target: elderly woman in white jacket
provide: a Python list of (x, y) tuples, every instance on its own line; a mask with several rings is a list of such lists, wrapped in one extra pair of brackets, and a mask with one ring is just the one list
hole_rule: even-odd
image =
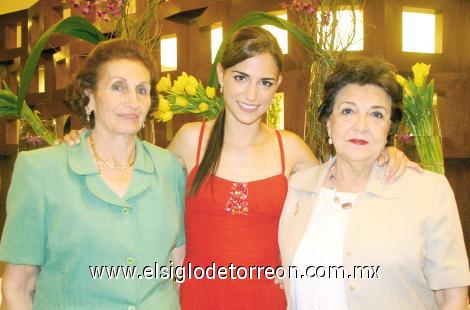
[(341, 62), (325, 84), (323, 103), (320, 109), (320, 119), (327, 124), (330, 144), (334, 146), (336, 157), (322, 165), (309, 168), (292, 176), (289, 185), (289, 190), (280, 222), (279, 241), (283, 265), (291, 268), (284, 285), (290, 309), (466, 309), (467, 286), (470, 282), (468, 264), (459, 217), (453, 193), (445, 177), (431, 172), (419, 173), (410, 169), (393, 184), (382, 184), (383, 169), (375, 164), (375, 160), (395, 131), (401, 119), (402, 88), (395, 81), (391, 65), (382, 61), (364, 58)]

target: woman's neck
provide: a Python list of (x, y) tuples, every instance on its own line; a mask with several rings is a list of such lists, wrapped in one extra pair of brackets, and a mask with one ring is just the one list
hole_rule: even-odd
[(95, 128), (92, 132), (92, 136), (95, 147), (97, 153), (113, 165), (117, 165), (121, 166), (129, 163), (135, 155), (136, 135), (132, 135), (110, 134), (106, 131)]
[(240, 122), (233, 117), (226, 115), (224, 131), (224, 145), (227, 145), (239, 148), (240, 149), (247, 148), (253, 145), (258, 143), (262, 137), (263, 133), (263, 125), (261, 119), (253, 123), (249, 124), (244, 124)]
[(372, 170), (373, 163), (367, 162), (354, 162), (347, 160), (343, 160), (342, 158), (338, 157), (335, 164), (335, 178), (336, 188), (338, 191), (353, 192), (359, 192), (364, 190)]

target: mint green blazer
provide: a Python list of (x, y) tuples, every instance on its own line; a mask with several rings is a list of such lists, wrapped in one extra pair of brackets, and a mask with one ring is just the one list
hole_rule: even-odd
[[(122, 198), (116, 195), (101, 178), (88, 147), (85, 137), (89, 132), (82, 135), (81, 145), (69, 147), (65, 144), (19, 154), (16, 162), (7, 200), (7, 217), (0, 245), (0, 259), (6, 263), (40, 266), (34, 298), (34, 309), (179, 309), (179, 302), (172, 280), (153, 277), (149, 279), (143, 277), (144, 266), (169, 265), (172, 258), (172, 249), (185, 244), (183, 217), (185, 184), (185, 176), (176, 159), (169, 151), (139, 140), (136, 145), (136, 158), (132, 180), (126, 195)], [(135, 271), (134, 279), (125, 279), (123, 273), (118, 273), (118, 279), (110, 279), (105, 275), (100, 279), (94, 279), (89, 270), (95, 266), (122, 266)]]

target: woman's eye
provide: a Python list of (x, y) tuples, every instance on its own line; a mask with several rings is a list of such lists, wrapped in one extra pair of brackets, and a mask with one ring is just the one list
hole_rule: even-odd
[(383, 113), (376, 111), (375, 111), (371, 113), (372, 116), (376, 118), (381, 118), (385, 117), (383, 115)]
[(261, 82), (264, 87), (268, 88), (272, 86), (273, 86), (273, 82), (265, 80), (264, 80)]
[(149, 93), (149, 89), (148, 91), (147, 87), (143, 86), (137, 88), (137, 93), (140, 95), (147, 95)]
[(247, 77), (243, 75), (235, 75), (234, 78), (236, 81), (242, 81), (246, 80)]
[(353, 113), (353, 110), (350, 108), (345, 108), (341, 110), (341, 114), (345, 115), (349, 115)]
[(121, 91), (125, 88), (124, 87), (123, 83), (119, 82), (115, 83), (114, 82), (111, 86), (111, 89), (117, 91)]

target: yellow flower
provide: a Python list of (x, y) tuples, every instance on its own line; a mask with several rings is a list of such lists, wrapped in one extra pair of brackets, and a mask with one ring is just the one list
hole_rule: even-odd
[(162, 112), (163, 111), (158, 111), (154, 113), (154, 118), (158, 120), (159, 121), (166, 122), (172, 119), (173, 115), (174, 114), (170, 111)]
[(414, 83), (415, 83), (417, 87), (421, 87), (429, 74), (430, 69), (431, 65), (427, 65), (423, 63), (416, 63), (416, 64), (412, 66), (412, 69), (414, 77)]
[(196, 95), (196, 91), (197, 83), (196, 85), (189, 83), (185, 86), (185, 89), (186, 93), (192, 96)]
[(182, 75), (180, 75), (174, 83), (173, 88), (172, 86), (172, 91), (178, 94), (183, 94), (185, 88), (189, 81), (189, 77), (186, 72), (183, 72)]
[(178, 97), (177, 95), (175, 104), (182, 107), (186, 107), (188, 104), (189, 103), (187, 99), (183, 97), (179, 96)]
[(199, 105), (199, 107), (198, 107), (201, 112), (203, 112), (207, 111), (209, 107), (207, 103), (203, 102), (202, 101)]
[(206, 94), (209, 99), (212, 99), (215, 95), (215, 88), (208, 86), (206, 88)]
[(157, 88), (158, 92), (166, 92), (170, 90), (172, 86), (171, 85), (171, 81), (169, 73), (166, 77), (162, 77), (158, 83), (157, 84)]
[(398, 74), (395, 74), (395, 78), (398, 83), (402, 86), (404, 86), (406, 82), (406, 79), (402, 76)]
[(406, 82), (403, 86), (406, 96), (411, 97), (413, 96), (413, 93), (410, 88), (408, 83)]
[(176, 80), (171, 90), (175, 93), (177, 94), (181, 94), (184, 93), (185, 85), (186, 85), (184, 81), (182, 80)]
[(196, 86), (198, 85), (198, 81), (194, 76), (190, 75), (189, 77), (188, 84), (190, 84)]
[(420, 74), (416, 75), (414, 75), (414, 82), (415, 84), (418, 88), (422, 86), (424, 82), (425, 78)]
[(170, 105), (169, 101), (165, 98), (163, 96), (159, 95), (159, 100), (158, 111), (162, 112), (166, 112), (170, 110)]

